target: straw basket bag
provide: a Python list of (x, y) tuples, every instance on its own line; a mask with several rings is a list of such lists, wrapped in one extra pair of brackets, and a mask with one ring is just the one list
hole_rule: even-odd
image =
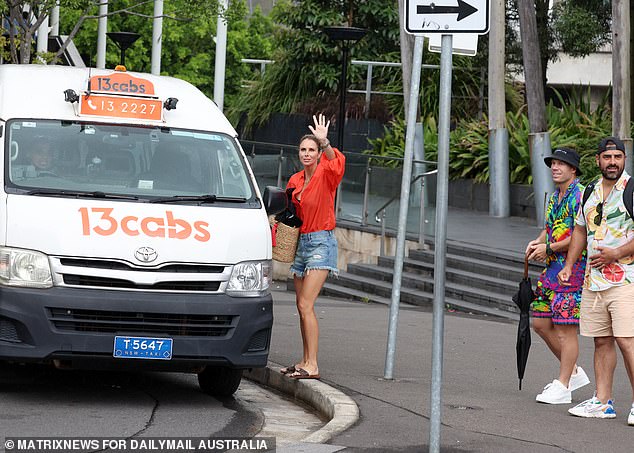
[(294, 261), (299, 235), (300, 227), (292, 227), (274, 219), (274, 217), (269, 218), (272, 230), (272, 241), (273, 245), (272, 250), (272, 256), (274, 260), (286, 263), (291, 263)]

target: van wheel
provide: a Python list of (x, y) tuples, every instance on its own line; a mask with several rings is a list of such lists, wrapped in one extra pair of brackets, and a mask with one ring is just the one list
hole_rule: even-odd
[(242, 378), (243, 370), (224, 367), (216, 367), (206, 366), (204, 370), (198, 374), (198, 380), (201, 390), (206, 393), (213, 396), (231, 396), (238, 388)]

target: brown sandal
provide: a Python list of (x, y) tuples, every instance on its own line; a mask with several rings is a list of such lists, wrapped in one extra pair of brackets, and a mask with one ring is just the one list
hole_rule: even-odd
[(280, 373), (283, 374), (289, 374), (294, 373), (296, 372), (296, 368), (295, 365), (291, 365), (280, 369)]
[(321, 375), (317, 374), (312, 374), (314, 375), (309, 374), (305, 369), (297, 367), (295, 372), (288, 375), (288, 377), (292, 378), (293, 379), (315, 379), (319, 380)]

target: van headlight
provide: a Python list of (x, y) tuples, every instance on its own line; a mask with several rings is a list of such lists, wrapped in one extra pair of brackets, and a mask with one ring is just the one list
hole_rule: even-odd
[(0, 284), (8, 286), (36, 288), (49, 288), (53, 286), (52, 281), (52, 277), (48, 257), (43, 253), (29, 250), (0, 247)]
[(226, 291), (226, 294), (237, 297), (252, 297), (261, 296), (268, 293), (271, 281), (272, 269), (272, 261), (268, 260), (262, 261), (248, 261), (239, 263), (234, 266)]

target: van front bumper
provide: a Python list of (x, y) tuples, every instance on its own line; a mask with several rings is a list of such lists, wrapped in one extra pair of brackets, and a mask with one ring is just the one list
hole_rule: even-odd
[[(267, 363), (273, 319), (271, 294), (260, 297), (235, 298), (222, 294), (169, 293), (135, 291), (101, 290), (54, 287), (49, 289), (33, 289), (0, 287), (0, 359), (21, 362), (46, 362), (55, 361), (73, 367), (92, 367), (129, 366), (175, 370), (199, 369), (205, 365), (239, 368), (263, 367)], [(113, 357), (114, 336), (130, 336), (174, 339), (171, 360), (125, 359)]]

